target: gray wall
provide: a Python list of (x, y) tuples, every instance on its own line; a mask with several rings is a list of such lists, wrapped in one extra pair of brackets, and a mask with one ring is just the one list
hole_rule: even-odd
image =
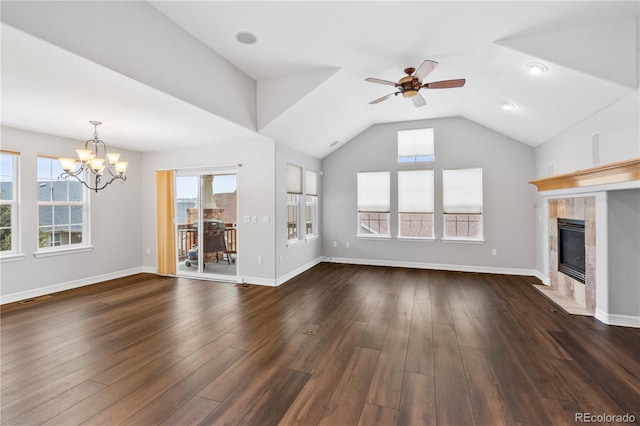
[[(142, 265), (141, 231), (142, 215), (142, 157), (140, 153), (116, 148), (122, 155), (122, 159), (129, 162), (126, 183), (115, 182), (106, 189), (97, 193), (91, 192), (90, 198), (91, 224), (91, 241), (94, 248), (91, 252), (72, 253), (38, 259), (33, 256), (38, 247), (36, 159), (38, 154), (75, 157), (74, 150), (82, 146), (84, 141), (78, 141), (6, 127), (1, 127), (2, 148), (20, 152), (19, 179), (20, 213), (19, 219), (21, 231), (22, 251), (26, 256), (22, 260), (2, 263), (1, 272), (1, 293), (4, 302), (5, 297), (22, 293), (29, 297), (56, 291), (70, 283), (75, 287), (91, 276), (104, 279), (110, 274), (125, 273)], [(106, 141), (111, 149), (117, 141)]]
[[(143, 231), (143, 247), (150, 250), (143, 260), (145, 268), (154, 271), (157, 267), (156, 208), (155, 189), (155, 171), (159, 170), (243, 164), (238, 170), (238, 259), (237, 263), (239, 276), (246, 278), (248, 282), (271, 285), (275, 283), (275, 228), (274, 224), (275, 210), (275, 145), (273, 141), (234, 143), (213, 146), (210, 150), (196, 149), (148, 153), (144, 153), (144, 166), (142, 208), (145, 220), (141, 224)], [(258, 217), (256, 223), (242, 221), (245, 215)], [(263, 216), (268, 216), (271, 220), (266, 224), (262, 220)], [(256, 261), (260, 255), (263, 259), (263, 264)]]
[[(319, 261), (321, 257), (321, 238), (305, 240), (305, 231), (304, 220), (300, 220), (300, 243), (287, 247), (287, 208), (286, 204), (287, 184), (287, 165), (291, 164), (303, 167), (303, 184), (305, 170), (311, 170), (319, 173), (321, 166), (320, 160), (282, 144), (276, 144), (276, 189), (275, 193), (276, 209), (275, 231), (276, 235), (275, 247), (277, 257), (276, 276), (280, 281), (289, 274), (295, 273), (300, 268), (304, 269), (306, 265)], [(322, 186), (320, 189), (319, 203), (322, 203)], [(304, 207), (301, 207), (301, 214), (300, 218), (304, 218)], [(321, 218), (320, 207), (318, 212)], [(301, 206), (305, 206), (303, 201)], [(324, 232), (320, 228), (320, 233)]]
[(608, 314), (640, 317), (640, 190), (629, 190), (611, 191), (608, 195), (608, 233), (609, 309)]
[[(456, 117), (430, 120), (383, 124), (372, 126), (323, 160), (322, 254), (331, 257), (363, 260), (374, 263), (379, 260), (420, 264), (455, 265), (462, 269), (485, 270), (517, 269), (532, 272), (534, 267), (534, 187), (526, 182), (534, 178), (533, 148), (463, 118)], [(356, 175), (360, 171), (391, 170), (391, 236), (397, 235), (397, 130), (432, 126), (435, 130), (435, 229), (437, 240), (433, 242), (415, 242), (391, 240), (375, 241), (356, 238), (357, 223)], [(484, 215), (484, 232), (485, 244), (442, 243), (442, 169), (483, 167)], [(497, 249), (498, 256), (491, 255), (492, 249)], [(333, 241), (338, 242), (338, 247), (333, 247)]]

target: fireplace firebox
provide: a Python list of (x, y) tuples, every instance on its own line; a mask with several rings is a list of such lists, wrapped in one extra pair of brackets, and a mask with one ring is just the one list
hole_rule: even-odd
[(585, 283), (585, 220), (562, 219), (558, 219), (558, 270), (582, 283)]

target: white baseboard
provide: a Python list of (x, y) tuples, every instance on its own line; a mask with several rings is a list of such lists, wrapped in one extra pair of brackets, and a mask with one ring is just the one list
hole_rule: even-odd
[(272, 279), (256, 277), (243, 276), (238, 278), (238, 283), (244, 283), (254, 285), (260, 285), (265, 286), (276, 287), (277, 283), (275, 279)]
[(595, 318), (608, 325), (628, 327), (640, 328), (640, 317), (636, 316), (619, 315), (615, 314), (610, 314), (606, 313), (599, 309), (596, 309)]
[(284, 275), (276, 279), (276, 284), (277, 286), (281, 285), (287, 281), (315, 266), (326, 259), (322, 257), (318, 257), (312, 261), (307, 263)]
[(77, 288), (127, 276), (146, 272), (143, 267), (138, 267), (106, 274), (89, 277), (48, 286), (0, 296), (0, 304), (6, 304), (41, 296)]
[(535, 272), (535, 276), (545, 285), (549, 286), (550, 284), (550, 278), (546, 276), (540, 272), (536, 270)]
[(403, 267), (407, 268), (426, 269), (444, 270), (463, 272), (489, 273), (511, 275), (536, 276), (536, 271), (531, 269), (507, 268), (491, 267), (467, 265), (441, 264), (412, 262), (385, 260), (362, 259), (348, 258), (326, 257), (324, 260), (328, 262), (376, 266)]

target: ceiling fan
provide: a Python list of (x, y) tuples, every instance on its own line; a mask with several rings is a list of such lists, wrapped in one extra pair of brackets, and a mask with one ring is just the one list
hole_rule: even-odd
[(401, 93), (405, 98), (411, 98), (415, 107), (420, 107), (426, 105), (426, 101), (422, 95), (418, 93), (421, 88), (433, 89), (454, 88), (464, 86), (466, 80), (462, 79), (446, 80), (422, 84), (423, 79), (433, 71), (438, 64), (438, 62), (426, 60), (416, 69), (407, 67), (404, 71), (407, 75), (402, 78), (396, 83), (386, 80), (375, 78), (366, 78), (365, 81), (392, 86), (396, 87), (397, 91), (372, 101), (368, 104), (376, 104), (385, 100), (392, 96), (396, 96)]

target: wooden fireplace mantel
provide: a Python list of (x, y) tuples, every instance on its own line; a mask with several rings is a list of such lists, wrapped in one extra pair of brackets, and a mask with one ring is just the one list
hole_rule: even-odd
[(579, 170), (569, 173), (533, 180), (528, 182), (537, 186), (538, 191), (542, 191), (571, 188), (635, 181), (640, 179), (640, 158), (636, 158)]

